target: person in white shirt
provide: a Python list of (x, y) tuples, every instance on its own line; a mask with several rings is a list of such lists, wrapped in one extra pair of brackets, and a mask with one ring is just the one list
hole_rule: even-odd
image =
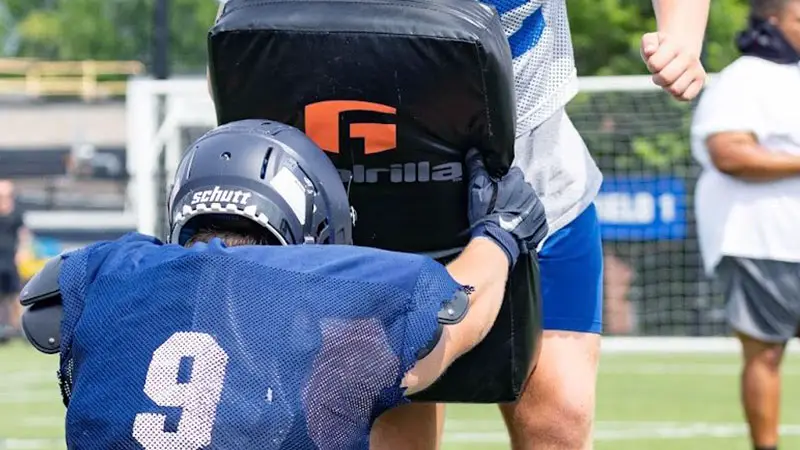
[(701, 250), (706, 272), (720, 279), (727, 304), (727, 319), (741, 342), (744, 360), (741, 397), (751, 433), (754, 448), (758, 450), (777, 449), (778, 438), (780, 381), (780, 365), (786, 343), (798, 334), (800, 313), (800, 0), (752, 0), (752, 11), (748, 29), (740, 35), (737, 43), (743, 55), (715, 77), (699, 103), (692, 124), (692, 152), (703, 168), (696, 190), (696, 213)]
[[(583, 450), (592, 448), (596, 382), (602, 327), (602, 274), (603, 256), (597, 214), (593, 203), (602, 182), (602, 176), (581, 137), (565, 113), (565, 105), (578, 93), (577, 77), (565, 0), (481, 0), (498, 10), (512, 52), (517, 106), (517, 123), (514, 165), (521, 168), (543, 202), (550, 232), (538, 253), (541, 275), (543, 326), (542, 347), (537, 366), (518, 402), (499, 405), (515, 449)], [(709, 10), (709, 0), (652, 0), (659, 30), (642, 36), (641, 55), (656, 84), (680, 100), (692, 100), (705, 84), (706, 74), (699, 59)], [(390, 411), (379, 419), (371, 437), (371, 449), (434, 449), (442, 429), (444, 407), (417, 403)]]

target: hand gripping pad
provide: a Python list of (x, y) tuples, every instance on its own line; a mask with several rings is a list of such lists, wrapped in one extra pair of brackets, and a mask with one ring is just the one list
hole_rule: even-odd
[[(327, 153), (342, 174), (358, 216), (354, 232), (355, 244), (400, 251), (450, 254), (467, 244), (466, 181), (462, 163), (467, 149), (481, 148), (489, 170), (498, 175), (506, 172), (513, 158), (515, 110), (510, 50), (495, 10), (476, 1), (454, 0), (230, 0), (209, 35), (210, 82), (220, 124), (251, 118), (273, 119), (302, 129)], [(527, 375), (529, 362), (537, 343), (538, 298), (529, 279), (533, 267), (521, 262), (515, 270), (503, 315), (483, 345), (464, 357), (434, 388), (425, 392), (427, 400), (485, 402), (514, 401)], [(501, 365), (490, 368), (485, 356)]]
[(506, 288), (505, 298), (496, 322), (484, 340), (472, 350), (454, 362), (444, 375), (429, 388), (410, 397), (415, 401), (476, 403), (493, 403), (516, 401), (522, 392), (539, 355), (541, 332), (541, 297), (538, 261), (534, 255), (522, 255), (513, 270)]

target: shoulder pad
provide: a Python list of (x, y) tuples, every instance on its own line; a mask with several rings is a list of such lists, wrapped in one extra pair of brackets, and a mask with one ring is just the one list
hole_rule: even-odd
[(456, 291), (448, 302), (444, 304), (438, 315), (438, 319), (441, 324), (450, 325), (459, 323), (467, 314), (469, 307), (469, 293), (471, 293), (473, 288), (464, 286)]
[(51, 300), (55, 297), (59, 297), (59, 303), (61, 295), (60, 292), (59, 279), (62, 262), (62, 257), (58, 256), (49, 260), (41, 270), (25, 285), (20, 294), (20, 301), (23, 306), (30, 306), (39, 302)]
[(24, 287), (20, 296), (20, 303), (27, 308), (22, 317), (21, 323), (24, 334), (30, 343), (38, 350), (47, 354), (54, 354), (60, 351), (60, 329), (62, 314), (62, 299), (59, 284), (59, 278), (62, 261), (61, 255), (50, 260)]
[(469, 306), (469, 294), (472, 292), (473, 288), (465, 286), (455, 292), (449, 301), (447, 301), (437, 315), (439, 325), (434, 336), (431, 340), (417, 355), (417, 359), (421, 360), (433, 350), (441, 338), (443, 331), (443, 326), (456, 324), (462, 321), (468, 312)]

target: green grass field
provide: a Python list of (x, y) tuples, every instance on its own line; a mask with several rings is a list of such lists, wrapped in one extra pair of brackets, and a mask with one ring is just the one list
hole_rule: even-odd
[[(738, 361), (735, 355), (634, 355), (608, 354), (602, 358), (595, 439), (597, 450), (659, 450), (670, 449), (693, 450), (749, 450), (738, 402)], [(13, 449), (55, 450), (63, 448), (63, 412), (54, 377), (57, 358), (39, 354), (20, 343), (0, 348), (0, 450)], [(496, 450), (508, 448), (507, 438), (497, 410), (491, 406), (455, 406), (450, 408), (446, 426), (445, 449), (471, 448)], [(783, 412), (783, 448), (800, 448), (800, 410), (787, 400)], [(784, 399), (797, 398), (800, 393), (800, 360), (789, 357), (784, 368), (785, 384)]]

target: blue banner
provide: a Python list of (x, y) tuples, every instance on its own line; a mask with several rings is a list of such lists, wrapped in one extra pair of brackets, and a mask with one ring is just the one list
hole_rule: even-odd
[(685, 240), (687, 232), (687, 193), (685, 181), (681, 178), (669, 177), (608, 177), (604, 181), (596, 202), (604, 240), (618, 241)]

